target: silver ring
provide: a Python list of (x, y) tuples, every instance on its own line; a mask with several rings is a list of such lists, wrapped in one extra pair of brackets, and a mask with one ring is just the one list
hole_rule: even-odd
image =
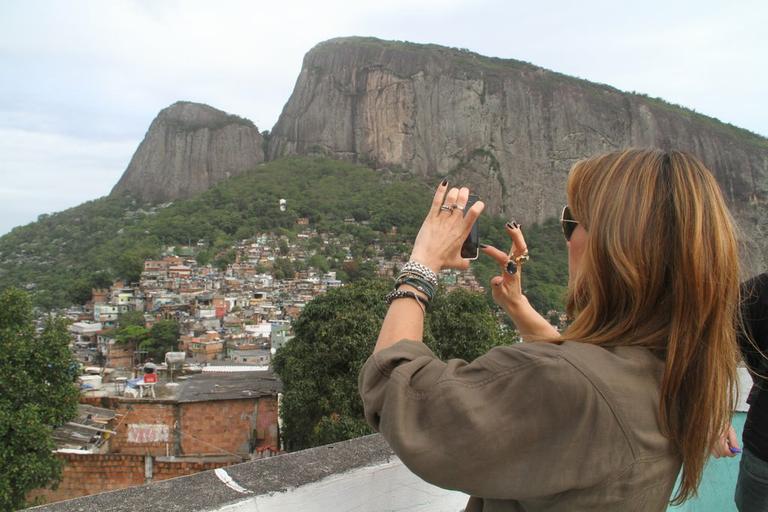
[(455, 209), (459, 210), (463, 212), (465, 210), (465, 206), (459, 206), (459, 205), (454, 203), (452, 206), (453, 209)]
[(453, 208), (445, 205), (444, 205), (440, 207), (441, 212), (442, 211), (448, 211), (451, 215), (453, 212)]

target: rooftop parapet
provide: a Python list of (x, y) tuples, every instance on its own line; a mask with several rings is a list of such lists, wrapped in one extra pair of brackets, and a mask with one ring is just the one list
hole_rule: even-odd
[(382, 511), (386, 510), (437, 511), (460, 511), (466, 503), (467, 496), (459, 492), (443, 490), (426, 483), (409, 471), (394, 454), (380, 435), (372, 435), (353, 440), (268, 458), (122, 490), (104, 493), (32, 508), (35, 512), (127, 512), (224, 511), (231, 512), (257, 509), (262, 512), (293, 510), (307, 512), (335, 510), (341, 502), (347, 510)]

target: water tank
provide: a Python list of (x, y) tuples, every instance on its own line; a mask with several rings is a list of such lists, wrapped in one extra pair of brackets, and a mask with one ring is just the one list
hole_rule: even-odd
[(165, 354), (165, 359), (168, 364), (180, 364), (184, 362), (186, 356), (186, 352), (169, 352)]

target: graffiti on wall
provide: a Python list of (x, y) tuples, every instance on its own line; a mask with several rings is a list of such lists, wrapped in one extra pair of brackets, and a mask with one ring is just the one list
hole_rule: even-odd
[(167, 442), (169, 437), (169, 429), (167, 425), (161, 424), (128, 424), (128, 442), (141, 444), (152, 443)]

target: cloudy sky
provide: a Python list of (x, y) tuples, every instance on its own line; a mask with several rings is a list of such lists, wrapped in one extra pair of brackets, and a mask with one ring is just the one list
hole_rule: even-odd
[(272, 128), (295, 83), (304, 53), (320, 41), (339, 36), (360, 35), (464, 47), (486, 55), (523, 60), (556, 71), (663, 98), (768, 137), (768, 67), (764, 64), (768, 51), (768, 3), (763, 0), (729, 2), (649, 0), (641, 2), (542, 0), (538, 2), (465, 0), (311, 1), (184, 1), (164, 0), (128, 1), (0, 0), (0, 235), (36, 219), (39, 214), (58, 211), (107, 194), (119, 178), (158, 111), (179, 99), (201, 102), (252, 119), (261, 130)]

